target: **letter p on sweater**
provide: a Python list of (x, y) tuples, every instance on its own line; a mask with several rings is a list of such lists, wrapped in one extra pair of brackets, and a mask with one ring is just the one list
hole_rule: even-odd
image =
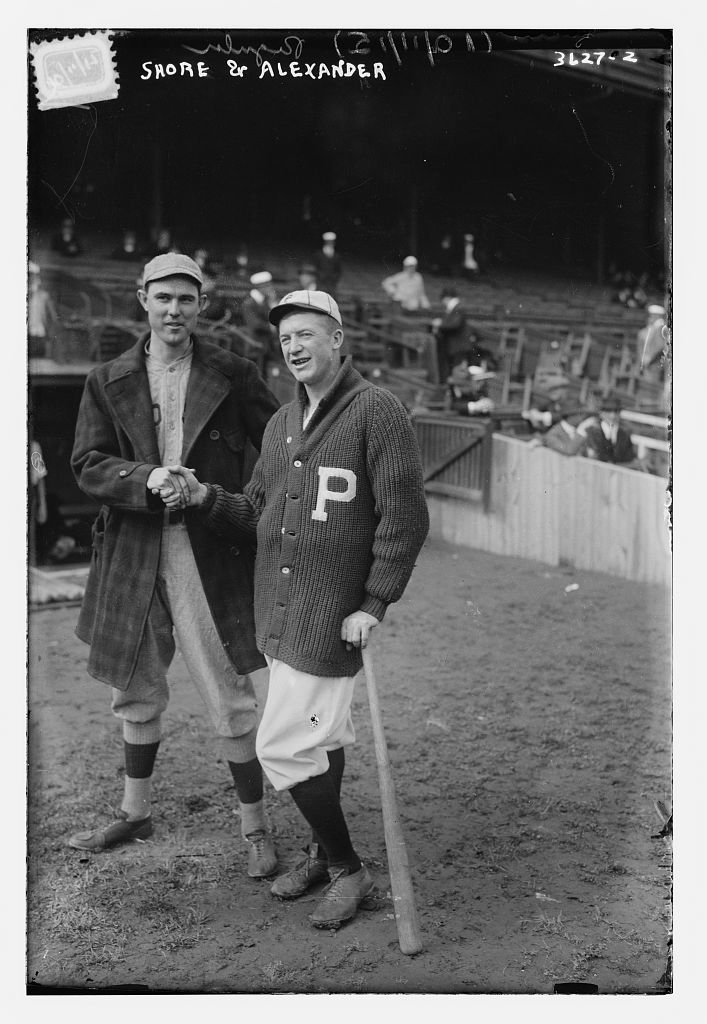
[[(350, 502), (356, 496), (356, 474), (348, 469), (318, 466), (319, 481), (316, 506), (310, 517), (314, 520), (325, 522), (328, 517), (325, 507), (327, 500), (343, 502)], [(340, 479), (346, 481), (346, 489), (338, 491), (329, 490), (330, 481)]]

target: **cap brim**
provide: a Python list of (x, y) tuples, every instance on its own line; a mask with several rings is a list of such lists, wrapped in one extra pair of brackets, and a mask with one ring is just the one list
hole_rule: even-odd
[(306, 303), (288, 303), (273, 307), (268, 314), (268, 318), (271, 324), (278, 326), (282, 318), (290, 312), (299, 311), (314, 313), (323, 316), (328, 316), (341, 326), (341, 321), (330, 312)]

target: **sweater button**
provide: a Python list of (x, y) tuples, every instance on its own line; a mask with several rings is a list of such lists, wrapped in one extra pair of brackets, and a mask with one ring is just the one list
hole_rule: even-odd
[(218, 430), (214, 429), (210, 431), (209, 436), (211, 440), (218, 440), (220, 436), (220, 432)]
[(233, 545), (230, 549), (230, 553), (234, 556), (239, 556), (240, 552), (238, 548), (234, 546)]
[(286, 441), (289, 445), (292, 441), (292, 438), (293, 437), (289, 436), (286, 439)]
[(282, 567), (281, 572), (285, 575), (289, 575), (291, 571), (289, 567), (285, 566), (286, 567)]
[(295, 460), (293, 464), (295, 468), (301, 468), (302, 464), (303, 463), (299, 460)]
[(119, 471), (119, 475), (120, 477), (124, 477), (127, 476), (127, 470), (124, 469)]

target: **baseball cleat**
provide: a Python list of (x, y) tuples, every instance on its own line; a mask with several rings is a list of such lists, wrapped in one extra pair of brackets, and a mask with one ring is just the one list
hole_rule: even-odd
[(374, 887), (374, 882), (364, 865), (359, 871), (352, 874), (345, 874), (343, 868), (328, 869), (331, 883), (325, 891), (319, 904), (309, 919), (314, 926), (320, 928), (336, 928), (354, 917), (361, 903)]

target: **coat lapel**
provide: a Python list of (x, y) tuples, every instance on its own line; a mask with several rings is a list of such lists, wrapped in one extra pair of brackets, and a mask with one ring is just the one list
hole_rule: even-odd
[(105, 393), (123, 430), (132, 443), (137, 460), (160, 464), (160, 459), (154, 422), (154, 418), (144, 357), (145, 336), (140, 341), (114, 362), (110, 376), (105, 385)]
[(183, 432), (182, 464), (186, 466), (192, 448), (213, 413), (231, 389), (231, 380), (212, 365), (195, 339), (193, 356), (185, 405)]

